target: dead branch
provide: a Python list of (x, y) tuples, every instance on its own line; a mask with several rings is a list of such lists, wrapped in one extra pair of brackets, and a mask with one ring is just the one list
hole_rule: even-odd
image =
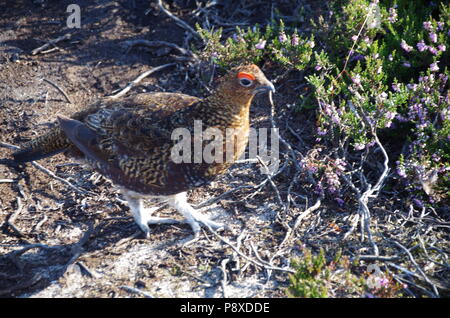
[(57, 84), (45, 78), (41, 79), (54, 87), (65, 97), (67, 102), (71, 104), (73, 104), (72, 100), (70, 98), (66, 92)]
[(43, 51), (47, 49), (50, 46), (54, 45), (59, 42), (70, 39), (72, 35), (72, 33), (67, 33), (63, 35), (49, 41), (43, 45), (33, 50), (32, 50), (31, 54), (34, 55), (38, 54)]
[(128, 46), (127, 53), (134, 47), (137, 46), (144, 46), (152, 48), (157, 47), (165, 46), (175, 50), (182, 55), (186, 56), (195, 60), (198, 60), (198, 57), (191, 51), (183, 48), (173, 43), (164, 41), (152, 41), (141, 39), (138, 40), (127, 41), (123, 42)]
[(217, 196), (206, 200), (198, 204), (193, 206), (195, 209), (199, 209), (204, 207), (209, 206), (221, 200), (225, 197), (232, 193), (233, 193), (241, 189), (249, 188), (253, 188), (253, 186), (249, 185), (242, 185), (227, 191)]
[[(51, 171), (34, 161), (30, 163), (37, 169), (43, 172), (52, 178), (55, 179), (71, 188), (77, 192), (84, 194), (95, 196), (96, 194), (90, 191), (82, 189), (74, 185), (68, 181), (56, 175)], [(4, 142), (0, 142), (0, 147), (2, 147), (14, 150), (20, 150), (20, 147)]]
[(129, 91), (136, 85), (141, 82), (144, 78), (156, 72), (168, 67), (176, 65), (175, 63), (168, 63), (170, 64), (165, 64), (151, 69), (143, 73), (131, 82), (128, 83), (128, 85), (117, 93), (113, 95), (107, 96), (108, 98), (112, 99), (116, 99), (121, 97), (127, 93)]
[(25, 234), (20, 230), (17, 227), (14, 223), (16, 219), (22, 210), (23, 206), (21, 202), (20, 196), (16, 198), (17, 205), (17, 209), (11, 215), (6, 222), (7, 225), (20, 237), (25, 237)]
[(219, 234), (214, 230), (210, 228), (209, 227), (209, 231), (212, 233), (223, 242), (227, 245), (231, 247), (236, 253), (248, 261), (262, 268), (272, 270), (286, 272), (291, 273), (295, 273), (294, 269), (288, 268), (283, 268), (275, 266), (266, 262), (263, 262), (263, 263), (248, 256), (243, 253), (236, 247), (230, 242)]
[(230, 260), (227, 258), (226, 258), (221, 261), (221, 267), (220, 267), (222, 274), (221, 284), (222, 288), (222, 297), (224, 298), (228, 298), (227, 291), (226, 293), (227, 277), (226, 266), (227, 264)]
[(163, 4), (162, 0), (158, 0), (158, 5), (161, 11), (162, 11), (168, 16), (174, 20), (179, 26), (185, 29), (190, 32), (199, 39), (202, 40), (202, 39), (198, 33), (190, 26), (188, 24), (177, 17), (164, 7)]
[(153, 296), (146, 292), (136, 288), (128, 286), (123, 285), (118, 288), (120, 288), (128, 292), (135, 294), (141, 295), (145, 297), (146, 298), (154, 298)]
[(416, 268), (417, 270), (426, 282), (431, 285), (432, 289), (433, 289), (434, 297), (439, 297), (439, 293), (436, 286), (428, 277), (425, 273), (417, 263), (409, 250), (399, 242), (393, 240), (392, 242), (397, 246), (403, 250), (408, 256), (411, 262)]

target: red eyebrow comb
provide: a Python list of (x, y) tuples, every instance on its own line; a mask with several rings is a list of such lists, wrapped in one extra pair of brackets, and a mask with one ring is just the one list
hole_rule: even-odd
[(239, 72), (237, 76), (240, 79), (245, 78), (250, 80), (253, 81), (255, 80), (255, 76), (249, 73), (243, 72)]

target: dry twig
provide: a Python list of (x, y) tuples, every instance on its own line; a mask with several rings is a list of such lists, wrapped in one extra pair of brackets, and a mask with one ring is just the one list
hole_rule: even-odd
[(138, 40), (127, 41), (123, 42), (128, 46), (127, 53), (135, 46), (144, 46), (152, 48), (157, 47), (165, 46), (175, 50), (182, 55), (184, 55), (191, 58), (195, 60), (199, 58), (191, 51), (181, 47), (173, 43), (164, 41), (151, 41), (142, 39), (138, 39)]
[(185, 29), (191, 33), (199, 39), (202, 40), (202, 39), (198, 33), (190, 26), (188, 24), (177, 17), (164, 7), (163, 4), (162, 0), (158, 0), (158, 5), (161, 10), (162, 11), (171, 18), (181, 27)]
[(158, 71), (168, 67), (176, 65), (175, 63), (168, 63), (170, 64), (165, 64), (151, 69), (143, 73), (131, 82), (124, 88), (115, 94), (113, 95), (108, 96), (108, 98), (112, 99), (116, 99), (121, 97), (127, 93), (132, 88), (139, 83), (146, 77)]
[(67, 33), (63, 35), (49, 41), (43, 45), (33, 50), (32, 50), (31, 54), (34, 55), (38, 54), (45, 50), (50, 46), (55, 45), (55, 44), (64, 40), (70, 39), (72, 35), (72, 33)]
[(22, 211), (23, 205), (21, 202), (20, 196), (16, 198), (17, 205), (17, 209), (11, 215), (6, 222), (7, 225), (20, 237), (25, 237), (25, 236), (22, 231), (18, 229), (16, 225), (14, 223), (20, 212)]
[(135, 294), (141, 295), (145, 297), (146, 298), (154, 298), (153, 296), (146, 292), (136, 288), (128, 286), (123, 285), (119, 287), (128, 292)]
[(227, 264), (230, 260), (228, 258), (221, 260), (221, 266), (222, 278), (221, 282), (222, 290), (222, 294), (223, 298), (228, 298), (227, 291), (226, 293), (227, 277), (226, 266)]
[(66, 99), (68, 103), (73, 104), (72, 100), (70, 98), (66, 92), (57, 84), (45, 78), (42, 79), (42, 80), (48, 83), (57, 89)]
[(226, 239), (219, 234), (214, 230), (210, 228), (208, 228), (211, 233), (212, 233), (223, 242), (232, 248), (237, 254), (253, 264), (263, 268), (265, 269), (279, 271), (291, 273), (295, 273), (294, 269), (288, 268), (283, 268), (275, 266), (267, 262), (261, 262), (250, 257), (241, 252), (239, 249)]
[[(48, 175), (52, 178), (55, 179), (71, 188), (77, 192), (84, 194), (91, 195), (96, 195), (96, 194), (87, 190), (82, 189), (74, 185), (68, 181), (56, 175), (51, 171), (34, 161), (30, 162), (34, 167)], [(20, 150), (20, 147), (4, 142), (0, 142), (0, 147), (2, 147), (14, 150)]]

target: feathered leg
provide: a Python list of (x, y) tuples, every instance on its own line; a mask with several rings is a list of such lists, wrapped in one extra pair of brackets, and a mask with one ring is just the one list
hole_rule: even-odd
[(127, 193), (123, 193), (125, 198), (128, 202), (131, 211), (133, 216), (136, 223), (142, 230), (145, 234), (146, 238), (149, 238), (150, 232), (149, 224), (177, 224), (182, 222), (177, 220), (169, 218), (164, 218), (152, 216), (152, 213), (156, 211), (159, 207), (145, 208), (143, 206), (142, 198), (137, 196), (133, 196)]
[(216, 230), (226, 228), (226, 225), (213, 221), (207, 216), (202, 214), (193, 208), (187, 201), (186, 191), (178, 194), (169, 197), (168, 202), (171, 206), (180, 212), (185, 218), (185, 222), (190, 225), (196, 238), (199, 234), (201, 224), (208, 228), (211, 228)]

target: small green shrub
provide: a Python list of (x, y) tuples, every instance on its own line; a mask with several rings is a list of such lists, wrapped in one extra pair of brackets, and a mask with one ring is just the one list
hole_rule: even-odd
[(315, 298), (338, 297), (342, 294), (352, 294), (356, 296), (361, 296), (364, 292), (364, 279), (352, 274), (351, 269), (351, 264), (348, 258), (343, 256), (340, 251), (336, 253), (331, 261), (327, 261), (325, 253), (322, 248), (317, 255), (313, 255), (311, 251), (306, 248), (302, 248), (303, 256), (292, 260), (292, 267), (296, 272), (289, 276), (290, 285), (286, 291), (288, 297), (300, 297)]
[[(317, 146), (306, 157), (303, 162), (304, 166), (318, 182), (315, 190), (317, 194), (330, 196), (343, 204), (345, 188), (341, 187), (342, 179), (354, 165), (344, 154), (349, 151), (354, 156), (366, 157), (375, 145), (373, 131), (399, 144), (397, 149), (388, 153), (398, 174), (390, 181), (396, 181), (416, 205), (438, 202), (450, 194), (450, 107), (448, 89), (450, 37), (450, 7), (446, 2), (410, 1), (406, 0), (386, 1), (355, 0), (351, 1), (332, 1), (329, 17), (319, 17), (311, 21), (313, 35), (299, 34), (294, 24), (286, 25), (281, 21), (271, 23), (263, 29), (257, 26), (245, 30), (237, 28), (235, 33), (226, 39), (222, 39), (222, 30), (212, 31), (197, 28), (207, 44), (203, 51), (199, 53), (203, 59), (214, 62), (223, 68), (247, 62), (259, 63), (268, 62), (280, 74), (288, 72), (302, 72), (311, 88), (311, 93), (298, 93), (298, 109), (317, 109)], [(324, 154), (316, 155), (324, 146), (341, 150), (328, 155), (328, 162), (324, 162)]]

